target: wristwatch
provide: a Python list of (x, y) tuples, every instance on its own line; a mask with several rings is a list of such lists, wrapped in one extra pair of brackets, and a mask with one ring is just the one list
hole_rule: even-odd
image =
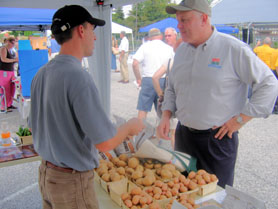
[(243, 118), (239, 115), (238, 117), (237, 115), (236, 121), (241, 125), (245, 124), (244, 123)]

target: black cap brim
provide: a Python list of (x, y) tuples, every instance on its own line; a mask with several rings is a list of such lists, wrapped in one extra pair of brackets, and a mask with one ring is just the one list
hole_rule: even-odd
[(91, 18), (87, 20), (90, 24), (95, 25), (95, 27), (98, 26), (104, 26), (105, 25), (105, 21), (100, 19), (95, 18)]

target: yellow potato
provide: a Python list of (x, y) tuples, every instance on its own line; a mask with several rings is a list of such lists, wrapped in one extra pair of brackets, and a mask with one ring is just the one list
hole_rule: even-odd
[(139, 165), (139, 161), (138, 158), (133, 157), (129, 159), (128, 160), (128, 165), (129, 167), (134, 169)]

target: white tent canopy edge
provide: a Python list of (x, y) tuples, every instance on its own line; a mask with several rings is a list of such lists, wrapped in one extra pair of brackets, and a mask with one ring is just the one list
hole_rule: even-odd
[(97, 37), (97, 40), (95, 44), (95, 50), (93, 56), (88, 57), (89, 67), (89, 71), (92, 75), (97, 87), (99, 91), (100, 99), (103, 107), (107, 115), (110, 116), (110, 79), (111, 51), (111, 38), (112, 8), (117, 8), (125, 5), (139, 3), (145, 0), (104, 0), (104, 5), (98, 6), (95, 0), (47, 0), (49, 1), (41, 0), (1, 0), (1, 7), (20, 8), (38, 8), (57, 9), (65, 5), (76, 4), (80, 5), (86, 8), (94, 17), (106, 20), (106, 25), (103, 27), (97, 27), (95, 32)]

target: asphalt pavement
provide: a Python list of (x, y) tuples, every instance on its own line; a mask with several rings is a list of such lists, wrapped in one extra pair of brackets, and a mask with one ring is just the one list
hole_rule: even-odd
[[(234, 187), (264, 201), (268, 209), (277, 209), (278, 207), (278, 124), (278, 115), (272, 115), (265, 119), (253, 119), (242, 128), (239, 132), (239, 150), (236, 165)], [(38, 209), (42, 208), (41, 203), (41, 199), (37, 183), (38, 179), (38, 170), (39, 162), (33, 162), (2, 168), (0, 168), (0, 209)], [(137, 116), (137, 112), (136, 108), (138, 95), (139, 91), (133, 83), (134, 77), (129, 64), (130, 72), (130, 83), (126, 84), (116, 82), (120, 79), (120, 73), (111, 72), (111, 118), (114, 122), (116, 117), (126, 120)], [(0, 114), (0, 122), (7, 121), (12, 132), (17, 131), (19, 125), (26, 125), (26, 121), (21, 119), (21, 117), (17, 110), (11, 113), (5, 114)], [(156, 125), (156, 115), (153, 109), (147, 116), (147, 120), (154, 128)], [(169, 141), (163, 141), (164, 146), (170, 146)]]

